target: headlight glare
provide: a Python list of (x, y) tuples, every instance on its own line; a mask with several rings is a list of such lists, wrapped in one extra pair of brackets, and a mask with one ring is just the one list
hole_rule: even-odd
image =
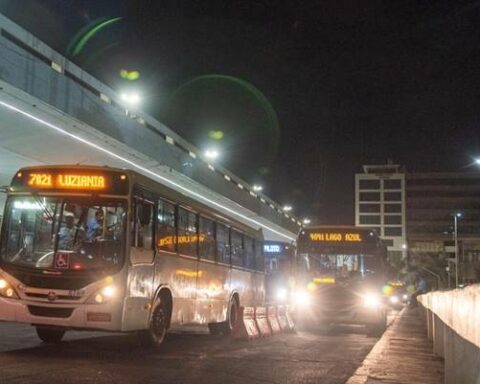
[(8, 298), (12, 298), (17, 299), (19, 298), (16, 292), (12, 286), (4, 279), (0, 277), (0, 296)]
[(296, 291), (293, 296), (294, 303), (300, 306), (306, 306), (310, 304), (310, 296), (308, 292), (306, 291), (300, 290), (302, 291)]
[(373, 293), (368, 293), (363, 296), (363, 301), (365, 306), (369, 308), (377, 308), (381, 306), (381, 300), (380, 295)]
[(107, 285), (102, 288), (94, 294), (92, 295), (88, 301), (88, 303), (93, 304), (101, 304), (106, 303), (112, 299), (115, 296), (116, 292), (116, 287), (113, 285)]
[(394, 295), (389, 298), (390, 303), (395, 304), (399, 303), (399, 299), (398, 296)]
[(287, 290), (283, 288), (277, 290), (276, 297), (277, 300), (282, 302), (286, 300), (287, 298)]

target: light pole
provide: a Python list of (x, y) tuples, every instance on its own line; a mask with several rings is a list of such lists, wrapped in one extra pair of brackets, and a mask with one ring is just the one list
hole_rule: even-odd
[(461, 213), (455, 213), (454, 216), (454, 237), (455, 257), (455, 288), (458, 288), (459, 272), (458, 241), (458, 218), (459, 218), (463, 217)]

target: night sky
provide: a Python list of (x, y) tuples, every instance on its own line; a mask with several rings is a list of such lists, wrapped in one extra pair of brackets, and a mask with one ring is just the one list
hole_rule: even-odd
[[(216, 143), (222, 153), (221, 164), (249, 182), (264, 184), (266, 194), (282, 204), (290, 203), (298, 217), (308, 216), (318, 223), (353, 224), (353, 176), (365, 163), (385, 163), (388, 159), (406, 166), (407, 171), (473, 171), (472, 158), (480, 154), (480, 1), (343, 0), (325, 1), (216, 1), (26, 0), (0, 0), (0, 11), (116, 90), (134, 88), (141, 91), (144, 102), (142, 108), (201, 149)], [(117, 17), (121, 18), (94, 33), (83, 46), (78, 46), (78, 31)], [(120, 69), (140, 72), (137, 80), (125, 80), (120, 75)]]

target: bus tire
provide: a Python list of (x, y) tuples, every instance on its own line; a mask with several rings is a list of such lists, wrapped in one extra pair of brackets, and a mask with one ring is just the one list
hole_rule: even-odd
[(221, 323), (219, 323), (220, 325), (220, 333), (227, 335), (231, 333), (235, 325), (238, 320), (239, 304), (238, 298), (235, 294), (230, 301), (228, 307), (227, 314), (227, 318), (225, 322)]
[(62, 339), (66, 331), (64, 328), (56, 327), (36, 326), (36, 332), (38, 336), (43, 342), (48, 343), (59, 343)]
[(160, 297), (152, 310), (149, 326), (149, 328), (145, 330), (139, 331), (138, 334), (140, 341), (143, 345), (154, 348), (160, 348), (164, 341), (166, 336), (168, 327), (170, 322), (170, 311), (167, 300), (162, 300)]

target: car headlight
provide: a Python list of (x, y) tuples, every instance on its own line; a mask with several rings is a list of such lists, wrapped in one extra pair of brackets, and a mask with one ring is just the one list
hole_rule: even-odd
[(109, 302), (110, 300), (116, 296), (116, 287), (113, 285), (107, 285), (92, 295), (90, 297), (87, 302), (87, 303), (92, 304), (101, 304)]
[(293, 295), (292, 300), (293, 298), (294, 303), (302, 307), (307, 306), (310, 304), (310, 296), (308, 292), (307, 291), (299, 290), (301, 291), (296, 291)]
[(1, 278), (0, 279), (0, 296), (13, 299), (18, 299), (19, 297), (15, 290), (5, 279)]
[(381, 304), (382, 304), (380, 295), (373, 293), (368, 293), (364, 295), (363, 296), (363, 302), (366, 307), (371, 308), (377, 308), (381, 306)]
[(389, 299), (390, 303), (394, 304), (398, 304), (399, 302), (399, 297), (395, 295), (391, 296)]
[(287, 298), (287, 290), (283, 288), (282, 289), (278, 289), (276, 293), (276, 299), (281, 302), (284, 302)]

